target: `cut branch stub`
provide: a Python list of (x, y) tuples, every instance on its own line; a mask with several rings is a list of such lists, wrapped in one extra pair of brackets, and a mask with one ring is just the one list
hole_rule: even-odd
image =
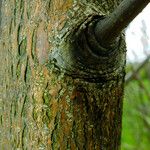
[(94, 16), (89, 16), (87, 20), (83, 22), (78, 26), (77, 26), (75, 30), (72, 30), (66, 40), (62, 41), (62, 42), (59, 47), (58, 47), (51, 53), (50, 57), (52, 61), (55, 60), (55, 65), (62, 70), (68, 75), (74, 78), (85, 80), (89, 82), (109, 82), (118, 78), (120, 78), (121, 73), (123, 68), (121, 67), (124, 65), (125, 61), (124, 42), (124, 38), (122, 37), (121, 36), (119, 42), (115, 45), (108, 49), (104, 47), (102, 47), (93, 35), (94, 33), (94, 29), (96, 22), (103, 18), (105, 16), (101, 15), (96, 15)]
[(100, 43), (103, 47), (109, 48), (116, 43), (117, 39), (119, 36), (122, 30), (139, 14), (146, 6), (150, 1), (150, 0), (123, 0), (121, 4), (107, 17), (102, 20), (99, 20), (99, 22), (97, 22), (95, 29), (95, 34), (96, 38)]
[(93, 19), (94, 20), (87, 25), (88, 26), (84, 32), (83, 33), (86, 37), (87, 43), (90, 48), (91, 52), (97, 56), (98, 57), (110, 57), (108, 56), (112, 57), (114, 52), (118, 49), (119, 45), (119, 39), (121, 38), (117, 38), (115, 42), (111, 43), (111, 45), (107, 45), (109, 44), (107, 42), (105, 46), (101, 45), (101, 44), (97, 39), (95, 35), (95, 31), (94, 31), (96, 26), (100, 19), (101, 20), (103, 21), (105, 17), (106, 16), (97, 16), (97, 17)]

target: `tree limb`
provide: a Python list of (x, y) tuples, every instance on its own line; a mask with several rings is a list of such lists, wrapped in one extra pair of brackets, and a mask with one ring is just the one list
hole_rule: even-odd
[(149, 61), (150, 59), (150, 55), (148, 56), (147, 57), (134, 71), (127, 74), (125, 80), (125, 84), (127, 85), (136, 75)]
[(146, 6), (150, 1), (150, 0), (123, 0), (119, 6), (110, 14), (111, 15), (105, 18), (106, 19), (101, 20), (96, 24), (95, 31), (95, 35), (97, 39), (103, 47), (108, 47), (117, 40), (117, 38), (123, 29), (140, 13)]

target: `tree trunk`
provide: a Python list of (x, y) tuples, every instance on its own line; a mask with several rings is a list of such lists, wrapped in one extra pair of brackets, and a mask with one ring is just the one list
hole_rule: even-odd
[(119, 44), (114, 48), (117, 49), (109, 53), (96, 54), (90, 51), (94, 46), (87, 42), (87, 34), (85, 29), (88, 24), (99, 18), (112, 12), (118, 4), (120, 0), (67, 0), (43, 0), (3, 0), (0, 9), (0, 17), (1, 22), (0, 29), (0, 46), (1, 74), (0, 76), (2, 88), (1, 86), (0, 113), (0, 145), (1, 149), (6, 149), (49, 150), (83, 149), (92, 150), (116, 150), (120, 147), (122, 103), (124, 76), (125, 57), (124, 38), (120, 36)]

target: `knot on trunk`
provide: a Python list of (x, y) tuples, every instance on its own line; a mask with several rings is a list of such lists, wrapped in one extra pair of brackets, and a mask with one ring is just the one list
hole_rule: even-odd
[[(121, 75), (120, 72), (121, 72), (123, 68), (122, 67), (124, 63), (124, 51), (122, 47), (120, 46), (122, 41), (122, 38), (116, 43), (108, 48), (103, 48), (97, 40), (94, 33), (94, 27), (97, 21), (104, 18), (104, 16), (100, 16), (96, 15), (95, 16), (91, 16), (86, 20), (78, 26), (74, 30), (70, 32), (69, 36), (58, 47), (51, 55), (51, 59), (55, 58), (57, 67), (64, 70), (66, 74), (70, 75), (74, 78), (78, 78), (86, 80), (90, 82), (105, 82), (111, 80), (116, 80), (117, 77)], [(122, 59), (121, 61), (119, 60)]]

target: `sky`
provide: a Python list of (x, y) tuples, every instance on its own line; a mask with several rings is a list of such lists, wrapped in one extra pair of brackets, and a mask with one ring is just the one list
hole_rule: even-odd
[[(140, 62), (144, 60), (149, 53), (150, 55), (150, 3), (137, 17), (133, 20), (127, 28), (126, 30), (126, 34), (127, 52), (127, 62)], [(145, 31), (146, 34), (143, 37), (142, 29), (141, 31), (142, 25), (143, 24)], [(142, 40), (143, 42), (145, 44), (142, 44)], [(143, 46), (144, 45), (146, 46)]]

